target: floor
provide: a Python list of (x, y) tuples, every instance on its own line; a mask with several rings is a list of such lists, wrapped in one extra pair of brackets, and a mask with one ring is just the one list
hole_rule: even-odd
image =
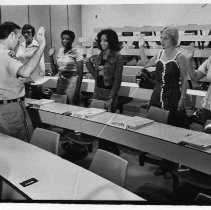
[[(150, 164), (147, 163), (143, 166), (139, 166), (139, 161), (137, 153), (126, 148), (120, 146), (120, 156), (126, 160), (128, 161), (128, 168), (127, 173), (126, 184), (125, 188), (130, 191), (133, 192), (137, 193), (137, 192), (141, 186), (142, 186), (146, 183), (151, 183), (161, 187), (171, 192), (172, 190), (172, 179), (170, 180), (166, 180), (161, 176), (157, 176), (153, 175), (154, 170), (158, 167), (157, 166)], [(94, 142), (93, 152), (89, 153), (84, 159), (78, 161), (74, 161), (76, 164), (87, 169), (89, 169), (92, 159), (98, 147), (98, 143)]]
[[(173, 181), (174, 180), (170, 179), (167, 180), (162, 177), (164, 176), (155, 176), (153, 173), (158, 166), (152, 164), (146, 163), (142, 166), (139, 165), (139, 160), (138, 156), (136, 152), (124, 147), (121, 146), (119, 147), (120, 151), (120, 156), (128, 161), (128, 168), (125, 188), (130, 191), (135, 193), (146, 199), (152, 199), (150, 202), (152, 201), (153, 203), (157, 201), (163, 203), (167, 202), (168, 204), (168, 196), (172, 194)], [(94, 141), (93, 151), (86, 156), (86, 157), (81, 160), (77, 161), (73, 161), (73, 162), (82, 167), (89, 169), (92, 159), (98, 147), (98, 142)], [(193, 125), (192, 129), (196, 130), (200, 130), (202, 128), (198, 125)]]

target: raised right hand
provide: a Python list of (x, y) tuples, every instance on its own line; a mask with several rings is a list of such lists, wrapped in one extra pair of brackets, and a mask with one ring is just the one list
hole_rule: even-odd
[(188, 46), (186, 57), (188, 59), (192, 59), (194, 54), (195, 49), (194, 46), (195, 46), (193, 42)]
[(37, 34), (37, 40), (40, 46), (43, 45), (41, 46), (45, 46), (46, 42), (45, 39), (45, 35), (44, 37), (45, 33), (45, 28), (42, 26), (38, 29)]
[(139, 43), (139, 47), (144, 47), (145, 43), (144, 36), (144, 34), (140, 34), (138, 37)]
[(53, 48), (52, 47), (49, 51), (49, 56), (52, 57), (55, 53), (55, 49)]

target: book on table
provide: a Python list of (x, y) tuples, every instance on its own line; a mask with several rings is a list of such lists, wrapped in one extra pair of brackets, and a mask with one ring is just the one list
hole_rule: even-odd
[(121, 128), (126, 129), (137, 129), (141, 127), (149, 124), (154, 122), (155, 121), (147, 118), (144, 118), (136, 116), (132, 117), (123, 115), (119, 115), (118, 117), (109, 121), (108, 124), (112, 126)]
[(191, 147), (197, 149), (204, 150), (210, 148), (211, 148), (211, 138), (210, 134), (207, 134), (203, 132), (199, 132), (199, 133), (184, 138), (181, 143), (185, 146)]
[(82, 119), (86, 118), (90, 118), (105, 112), (107, 111), (103, 109), (93, 108), (83, 108), (85, 109), (76, 112), (72, 112), (72, 115), (73, 117), (84, 118)]

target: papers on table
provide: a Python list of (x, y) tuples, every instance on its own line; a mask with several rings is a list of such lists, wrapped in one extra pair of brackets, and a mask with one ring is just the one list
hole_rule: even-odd
[(71, 116), (80, 118), (84, 119), (86, 118), (90, 118), (102, 113), (106, 112), (107, 111), (103, 109), (91, 108), (84, 108), (84, 109), (77, 112), (73, 112), (71, 115)]
[(125, 129), (137, 129), (141, 127), (142, 126), (147, 125), (154, 122), (154, 120), (149, 119), (136, 116), (132, 117), (122, 115), (117, 118), (113, 119), (108, 122), (109, 125), (120, 128)]
[(200, 132), (194, 135), (189, 136), (183, 139), (180, 144), (184, 145), (185, 146), (201, 150), (205, 150), (209, 148), (211, 148), (211, 136), (210, 134), (202, 133), (204, 132)]
[(31, 84), (34, 85), (40, 85), (46, 82), (51, 78), (49, 77), (43, 77), (41, 78), (40, 78), (33, 83)]
[(28, 102), (28, 104), (32, 106), (34, 108), (40, 109), (41, 108), (46, 104), (48, 104), (54, 102), (55, 102), (55, 100), (47, 99), (42, 99), (38, 100), (33, 100)]

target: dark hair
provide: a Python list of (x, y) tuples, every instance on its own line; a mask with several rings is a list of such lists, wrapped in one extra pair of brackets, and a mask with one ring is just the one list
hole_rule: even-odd
[(97, 35), (97, 37), (96, 41), (98, 45), (98, 47), (101, 51), (102, 49), (102, 48), (100, 44), (101, 40), (101, 36), (104, 35), (106, 35), (109, 46), (109, 49), (112, 51), (120, 51), (121, 49), (119, 43), (118, 37), (116, 32), (114, 30), (110, 29), (103, 29), (105, 30), (101, 30)]
[(15, 32), (16, 29), (20, 29), (22, 28), (13, 22), (6, 21), (8, 22), (5, 22), (1, 24), (0, 25), (0, 39), (5, 39), (9, 36), (11, 32)]
[(24, 30), (25, 31), (31, 29), (32, 31), (32, 35), (34, 38), (35, 32), (35, 27), (33, 27), (33, 26), (29, 24), (25, 24), (22, 28), (22, 35)]
[(73, 31), (68, 30), (64, 30), (63, 32), (62, 30), (61, 37), (64, 35), (68, 35), (73, 42), (75, 39), (75, 35)]

